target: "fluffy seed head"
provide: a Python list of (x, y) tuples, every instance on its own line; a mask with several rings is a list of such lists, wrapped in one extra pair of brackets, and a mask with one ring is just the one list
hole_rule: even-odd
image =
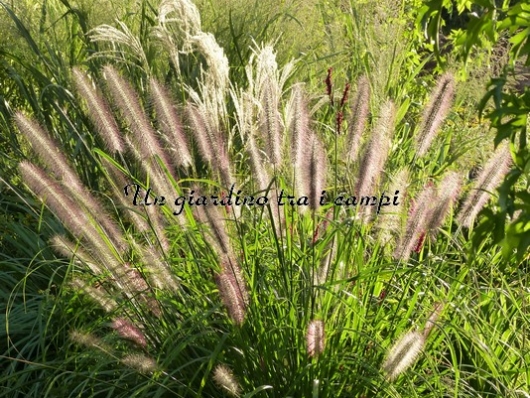
[(215, 382), (219, 387), (227, 392), (230, 396), (236, 397), (240, 395), (241, 389), (239, 384), (232, 371), (225, 365), (217, 365), (214, 371), (213, 376)]
[(121, 361), (123, 364), (140, 372), (140, 373), (147, 374), (153, 373), (157, 369), (157, 365), (154, 359), (145, 355), (141, 354), (129, 354), (122, 358)]
[(147, 159), (151, 159), (159, 156), (164, 164), (169, 164), (156, 139), (153, 127), (142, 109), (136, 93), (127, 81), (121, 77), (114, 67), (107, 65), (103, 69), (109, 89), (113, 99), (123, 114), (129, 126), (133, 133), (132, 138), (132, 142), (143, 157)]
[(173, 105), (168, 92), (164, 86), (159, 83), (155, 78), (150, 79), (151, 97), (156, 109), (159, 123), (159, 127), (163, 135), (164, 139), (168, 145), (172, 153), (170, 159), (175, 159), (173, 163), (178, 166), (182, 166), (187, 167), (193, 164), (192, 158), (188, 148), (188, 144), (183, 129), (182, 125)]
[(311, 209), (315, 210), (320, 206), (319, 201), (321, 194), (325, 187), (326, 181), (326, 152), (324, 147), (318, 138), (314, 136), (310, 160), (308, 169), (309, 175), (307, 179), (309, 183), (307, 194), (309, 195), (309, 204)]
[(384, 167), (390, 147), (393, 134), (396, 109), (394, 103), (389, 100), (382, 106), (378, 121), (375, 126), (370, 140), (361, 162), (358, 179), (356, 192), (358, 196), (369, 196), (374, 194)]
[(453, 100), (455, 88), (455, 84), (453, 76), (449, 74), (445, 74), (440, 77), (422, 117), (418, 131), (418, 136), (416, 152), (418, 156), (422, 156), (426, 154), (436, 134), (449, 111)]
[(109, 296), (105, 291), (100, 288), (95, 288), (89, 285), (81, 279), (76, 278), (69, 284), (75, 289), (77, 289), (83, 292), (95, 302), (99, 304), (106, 312), (110, 312), (114, 311), (117, 307), (116, 301)]
[(471, 191), (468, 195), (457, 217), (457, 223), (462, 226), (469, 228), (473, 223), (476, 216), (488, 201), (492, 192), (497, 188), (502, 181), (504, 177), (509, 171), (512, 161), (508, 145), (500, 145), (491, 158), (486, 164), (483, 169), (479, 174)]
[(246, 312), (246, 307), (248, 303), (248, 292), (238, 265), (233, 263), (223, 265), (221, 273), (216, 276), (216, 282), (220, 293), (221, 299), (233, 321), (238, 325), (242, 324), (244, 320)]
[(387, 356), (382, 366), (383, 371), (386, 373), (387, 379), (391, 381), (396, 379), (401, 374), (415, 362), (425, 345), (425, 339), (423, 335), (414, 331), (407, 333), (396, 342), (388, 352)]
[(437, 196), (435, 201), (435, 205), (430, 219), (427, 224), (427, 230), (430, 231), (433, 238), (435, 237), (439, 228), (443, 223), (452, 206), (458, 197), (461, 187), (461, 179), (459, 174), (455, 172), (448, 172), (441, 182), (438, 188)]
[(67, 258), (71, 259), (78, 265), (83, 267), (87, 267), (93, 274), (97, 275), (104, 273), (100, 266), (94, 258), (87, 253), (79, 246), (70, 241), (69, 239), (64, 236), (60, 235), (56, 235), (51, 239), (50, 243), (55, 251), (59, 254)]
[(308, 355), (311, 357), (316, 357), (324, 351), (325, 347), (325, 334), (324, 325), (323, 321), (319, 320), (312, 320), (308, 326), (306, 337)]
[(72, 234), (78, 238), (84, 238), (89, 243), (96, 258), (109, 267), (116, 266), (116, 259), (99, 232), (94, 226), (92, 220), (78, 206), (57, 182), (48, 177), (44, 171), (27, 161), (23, 161), (19, 165), (20, 172), (23, 180), (35, 194), (46, 204), (68, 229)]
[(117, 318), (112, 321), (111, 327), (124, 339), (130, 340), (140, 346), (146, 348), (147, 344), (146, 340), (143, 334), (138, 327), (137, 327), (130, 321), (124, 318)]
[(349, 161), (356, 161), (359, 150), (361, 136), (365, 128), (367, 121), (369, 112), (370, 92), (370, 87), (369, 82), (366, 76), (361, 76), (357, 83), (357, 91), (356, 96), (351, 108), (351, 116), (349, 122), (349, 128), (346, 151), (346, 159)]
[(16, 112), (14, 119), (19, 129), (30, 142), (33, 150), (38, 156), (51, 170), (55, 176), (63, 181), (68, 185), (72, 185), (76, 186), (80, 184), (79, 180), (68, 164), (67, 161), (59, 147), (49, 136), (40, 125), (33, 120), (24, 116), (21, 112)]
[(124, 151), (124, 146), (118, 126), (111, 112), (108, 104), (104, 98), (97, 90), (92, 87), (86, 75), (77, 68), (73, 68), (74, 83), (80, 96), (86, 100), (88, 107), (89, 116), (96, 129), (109, 151), (121, 153)]
[(429, 219), (430, 221), (436, 196), (436, 192), (432, 184), (428, 184), (420, 194), (415, 201), (413, 209), (407, 220), (405, 233), (394, 252), (394, 258), (400, 259), (404, 261), (408, 260), (411, 252), (416, 247), (421, 238), (425, 233)]

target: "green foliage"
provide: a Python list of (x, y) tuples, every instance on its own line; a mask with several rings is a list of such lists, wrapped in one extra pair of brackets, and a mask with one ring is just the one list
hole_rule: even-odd
[[(492, 236), (494, 242), (501, 245), (506, 259), (513, 255), (515, 250), (518, 261), (524, 260), (530, 246), (530, 214), (528, 204), (528, 185), (530, 173), (530, 157), (527, 140), (527, 116), (530, 110), (528, 90), (520, 93), (514, 88), (507, 85), (508, 77), (521, 69), (521, 65), (530, 65), (530, 6), (525, 2), (504, 1), (500, 3), (491, 1), (456, 1), (456, 10), (458, 14), (468, 13), (470, 18), (464, 29), (451, 32), (453, 45), (459, 50), (465, 59), (469, 58), (472, 50), (481, 46), (490, 49), (502, 38), (509, 49), (509, 62), (504, 68), (503, 75), (492, 79), (489, 90), (484, 96), (479, 105), (479, 111), (485, 114), (497, 132), (495, 139), (496, 147), (502, 140), (511, 140), (514, 156), (514, 167), (499, 190), (499, 211), (484, 213), (485, 218), (475, 232), (474, 240), (476, 248), (487, 236)], [(430, 37), (437, 41), (443, 24), (442, 11), (452, 12), (455, 4), (449, 1), (430, 1), (422, 8), (420, 22), (425, 26)], [(493, 109), (488, 108), (489, 100), (493, 100)], [(436, 55), (440, 55), (439, 46), (435, 46)]]

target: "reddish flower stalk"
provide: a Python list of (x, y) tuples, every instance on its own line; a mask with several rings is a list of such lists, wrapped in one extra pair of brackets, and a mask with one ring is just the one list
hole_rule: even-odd
[(418, 242), (416, 246), (413, 250), (416, 253), (420, 253), (425, 241), (426, 235), (425, 231), (420, 234), (420, 237), (418, 238)]
[(346, 103), (348, 99), (348, 96), (350, 88), (350, 83), (347, 83), (343, 92), (343, 95), (340, 104), (340, 108), (342, 109)]
[(342, 111), (338, 111), (336, 118), (336, 122), (337, 128), (336, 130), (338, 135), (342, 134), (341, 133), (341, 127), (343, 120), (343, 113)]
[(334, 104), (333, 97), (333, 93), (332, 88), (333, 90), (332, 81), (332, 72), (333, 68), (330, 67), (327, 72), (327, 76), (325, 80), (326, 88), (326, 92), (328, 96), (330, 99), (331, 106), (335, 105)]

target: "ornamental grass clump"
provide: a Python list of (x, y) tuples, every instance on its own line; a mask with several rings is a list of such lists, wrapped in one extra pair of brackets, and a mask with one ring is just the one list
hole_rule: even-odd
[[(368, 76), (358, 78), (357, 95), (348, 102), (349, 83), (345, 84), (341, 101), (333, 102), (331, 70), (325, 83), (331, 106), (325, 111), (311, 106), (314, 100), (301, 83), (287, 84), (294, 64), (279, 68), (272, 45), (255, 46), (245, 68), (247, 83), (229, 82), (228, 59), (213, 35), (203, 32), (197, 8), (190, 1), (163, 0), (150, 36), (166, 54), (172, 67), (162, 85), (155, 63), (151, 66), (129, 30), (120, 23), (121, 30), (102, 27), (91, 32), (92, 40), (130, 49), (138, 77), (129, 79), (124, 69), (108, 62), (93, 76), (78, 66), (71, 71), (78, 98), (86, 107), (89, 132), (96, 134), (91, 166), (99, 178), (89, 184), (50, 132), (22, 113), (14, 114), (15, 123), (37, 156), (19, 163), (20, 178), (54, 216), (56, 229), (49, 243), (59, 255), (68, 258), (69, 285), (62, 293), (76, 306), (81, 294), (100, 307), (86, 315), (72, 316), (71, 341), (105, 354), (109, 362), (96, 369), (103, 379), (122, 365), (139, 376), (123, 383), (132, 390), (162, 385), (164, 395), (186, 396), (253, 395), (269, 389), (272, 396), (355, 396), (383, 394), (395, 387), (386, 382), (396, 381), (419, 358), (443, 308), (438, 305), (422, 331), (406, 331), (403, 303), (410, 301), (416, 310), (429, 301), (438, 303), (439, 285), (460, 278), (452, 273), (458, 254), (446, 258), (435, 243), (436, 233), (447, 224), (460, 190), (462, 177), (444, 163), (426, 173), (408, 160), (425, 153), (449, 109), (452, 79), (442, 76), (420, 125), (418, 142), (404, 133), (399, 97), (374, 104), (375, 118), (370, 118), (371, 89)], [(394, 203), (381, 203), (373, 220), (359, 219), (356, 208), (332, 200), (347, 190), (373, 210), (372, 199), (396, 198)], [(493, 190), (500, 178), (489, 163), (476, 183), (480, 192)], [(238, 205), (228, 197), (239, 191), (267, 199), (263, 205)], [(389, 350), (379, 375), (379, 346), (384, 335), (402, 336)], [(458, 221), (470, 225), (478, 210), (465, 202)], [(195, 81), (186, 82), (181, 71), (197, 62)], [(95, 334), (76, 331), (81, 322), (88, 323)], [(505, 154), (496, 156), (504, 173), (509, 164)], [(468, 201), (483, 205), (488, 199), (477, 194)], [(349, 124), (346, 137), (338, 137), (342, 122)], [(96, 381), (78, 394), (99, 390)], [(430, 252), (423, 248), (423, 241), (430, 234)], [(413, 382), (428, 391), (418, 376)], [(352, 377), (369, 382), (351, 383)], [(178, 209), (176, 197), (185, 199)]]

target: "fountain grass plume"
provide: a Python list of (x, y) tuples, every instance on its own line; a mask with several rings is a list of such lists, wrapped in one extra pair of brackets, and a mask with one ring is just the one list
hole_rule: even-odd
[[(294, 183), (298, 196), (308, 195), (312, 178), (310, 170), (311, 166), (311, 159), (313, 159), (314, 140), (315, 140), (314, 134), (310, 129), (310, 119), (306, 101), (301, 84), (297, 84), (292, 88), (290, 101), (287, 110), (287, 119), (290, 135), (290, 141), (292, 160), (292, 168), (294, 172)], [(305, 156), (304, 148), (311, 148), (311, 156)], [(304, 211), (303, 206), (298, 210)]]
[(139, 346), (143, 348), (147, 347), (147, 342), (145, 337), (142, 331), (135, 325), (129, 320), (124, 318), (114, 318), (111, 324), (112, 329), (116, 330), (119, 336), (125, 339), (133, 342)]
[(88, 267), (93, 274), (98, 275), (103, 274), (103, 270), (97, 262), (91, 255), (84, 251), (81, 245), (72, 242), (64, 236), (60, 235), (54, 235), (50, 241), (50, 243), (55, 251), (63, 256), (72, 260), (76, 264), (84, 267)]
[(433, 239), (436, 237), (438, 230), (443, 223), (446, 217), (459, 195), (461, 188), (461, 176), (456, 172), (448, 172), (438, 186), (435, 204), (431, 217), (427, 224), (427, 229), (430, 233)]
[(407, 333), (398, 340), (395, 343), (389, 350), (386, 358), (382, 366), (382, 369), (385, 373), (388, 380), (393, 381), (394, 380), (407, 369), (414, 364), (423, 349), (425, 345), (425, 337), (420, 332), (412, 331)]
[(446, 117), (452, 105), (455, 92), (455, 81), (451, 74), (447, 73), (439, 77), (436, 86), (432, 94), (429, 102), (422, 115), (422, 118), (418, 129), (416, 151), (417, 156), (424, 156), (427, 152), (442, 123)]
[(346, 159), (351, 162), (357, 160), (362, 134), (365, 128), (368, 119), (370, 99), (370, 85), (367, 77), (363, 75), (357, 80), (357, 91), (354, 102), (351, 107), (351, 115), (349, 120), (347, 141), (346, 148)]
[[(164, 230), (166, 224), (162, 212), (155, 206), (138, 205), (133, 208), (129, 197), (124, 194), (124, 188), (131, 185), (130, 180), (126, 180), (124, 175), (115, 164), (102, 156), (101, 161), (108, 176), (108, 180), (112, 188), (114, 195), (120, 205), (119, 208), (124, 212), (122, 212), (138, 232), (142, 233), (146, 241), (160, 249), (161, 254), (169, 250), (170, 244)], [(179, 219), (179, 224), (184, 227), (184, 223)]]
[(218, 144), (210, 135), (210, 129), (207, 123), (207, 121), (196, 106), (188, 102), (186, 106), (186, 111), (196, 145), (200, 155), (205, 162), (212, 164), (214, 157), (214, 147)]
[(283, 126), (279, 110), (282, 88), (288, 75), (292, 64), (288, 64), (281, 72), (278, 67), (276, 56), (272, 46), (266, 45), (262, 47), (254, 50), (254, 56), (251, 61), (255, 60), (255, 82), (253, 82), (255, 90), (255, 99), (260, 103), (258, 119), (261, 121), (260, 127), (265, 147), (270, 163), (277, 167), (281, 164), (282, 159), (283, 137), (281, 133)]
[(151, 280), (155, 281), (155, 286), (160, 289), (166, 290), (174, 293), (179, 290), (179, 282), (175, 279), (170, 266), (167, 262), (154, 247), (142, 247), (141, 255), (144, 261), (145, 268), (148, 270), (150, 279)]
[(91, 256), (99, 260), (100, 263), (107, 264), (107, 268), (112, 270), (119, 266), (118, 255), (109, 243), (104, 234), (94, 226), (94, 222), (64, 190), (57, 182), (52, 180), (44, 171), (27, 161), (24, 161), (19, 164), (19, 169), (23, 180), (35, 194), (38, 197), (44, 202), (70, 231), (76, 238), (83, 238), (90, 247)]
[(388, 156), (393, 135), (396, 109), (394, 103), (389, 100), (382, 105), (377, 122), (373, 128), (372, 134), (362, 159), (359, 171), (356, 190), (357, 196), (368, 196), (372, 195), (377, 187), (382, 174), (384, 165)]
[(325, 187), (326, 181), (326, 159), (327, 155), (323, 145), (315, 135), (313, 139), (310, 162), (307, 170), (310, 174), (305, 178), (309, 183), (306, 191), (309, 197), (309, 208), (314, 211), (320, 207), (320, 201), (321, 194)]
[(150, 374), (154, 373), (157, 369), (157, 365), (156, 361), (152, 358), (144, 354), (136, 353), (132, 353), (134, 354), (129, 354), (123, 357), (120, 361), (124, 365), (136, 370), (143, 374)]
[(265, 139), (268, 157), (272, 165), (279, 166), (281, 162), (282, 138), (280, 134), (280, 119), (278, 110), (279, 100), (276, 94), (271, 87), (271, 80), (269, 77), (268, 80), (264, 82), (264, 87), (262, 88), (261, 109), (261, 116), (262, 124), (261, 128)]
[(246, 311), (246, 306), (243, 294), (243, 287), (239, 284), (235, 274), (232, 270), (225, 268), (215, 278), (221, 299), (228, 312), (229, 315), (236, 325), (241, 325), (245, 319)]
[(99, 135), (103, 141), (107, 150), (113, 153), (122, 153), (125, 149), (119, 128), (111, 112), (110, 107), (104, 97), (98, 92), (97, 88), (93, 88), (87, 76), (78, 68), (74, 67), (72, 70), (76, 87), (80, 97), (86, 100), (89, 116)]
[(246, 309), (249, 303), (249, 295), (246, 283), (241, 270), (240, 266), (231, 253), (224, 253), (219, 255), (220, 261), (221, 271), (216, 275), (215, 280), (218, 288), (222, 303), (226, 308), (230, 317), (236, 325), (241, 325), (245, 319)]
[(255, 181), (258, 191), (262, 191), (266, 190), (270, 183), (270, 179), (267, 172), (263, 166), (263, 160), (260, 152), (256, 144), (254, 136), (250, 133), (247, 138), (246, 147), (253, 173), (253, 177)]
[(30, 142), (33, 150), (44, 164), (52, 171), (56, 178), (64, 182), (66, 186), (71, 186), (79, 190), (81, 184), (79, 179), (75, 173), (71, 168), (56, 142), (43, 129), (37, 122), (27, 117), (20, 112), (17, 112), (14, 117), (15, 122), (18, 128), (21, 132)]
[(324, 325), (323, 321), (319, 320), (312, 320), (309, 324), (307, 330), (306, 337), (307, 351), (309, 357), (316, 357), (321, 354), (322, 354), (325, 348), (325, 334)]
[(198, 104), (187, 103), (187, 113), (194, 138), (201, 156), (212, 168), (214, 172), (218, 173), (222, 183), (226, 187), (230, 187), (234, 182), (230, 169), (230, 161), (226, 141), (221, 133), (219, 123), (209, 112), (208, 104), (197, 99)]
[(71, 287), (78, 291), (81, 291), (96, 303), (109, 314), (118, 308), (118, 304), (107, 292), (100, 288), (96, 288), (87, 284), (86, 282), (78, 278), (74, 278), (70, 284)]
[[(137, 150), (143, 158), (144, 162), (150, 159), (160, 158), (163, 164), (168, 165), (169, 163), (156, 138), (156, 135), (150, 121), (142, 109), (137, 94), (126, 80), (120, 76), (114, 67), (110, 65), (105, 65), (103, 70), (109, 90), (114, 101), (122, 113), (126, 120), (128, 125), (132, 132), (132, 141)], [(153, 168), (156, 162), (153, 160)]]
[(233, 397), (239, 397), (241, 393), (241, 388), (238, 382), (233, 373), (228, 366), (223, 364), (221, 365), (217, 365), (213, 373), (213, 378), (218, 387), (228, 394)]
[(305, 144), (309, 142), (310, 128), (310, 118), (307, 106), (307, 102), (304, 96), (303, 88), (301, 84), (295, 84), (291, 90), (291, 95), (287, 109), (287, 120), (290, 136), (291, 155), (293, 159), (293, 165), (296, 167), (303, 161), (304, 157), (303, 149)]
[(218, 248), (218, 254), (227, 254), (231, 252), (231, 246), (226, 225), (225, 219), (221, 215), (220, 211), (217, 207), (213, 206), (204, 206), (204, 215), (212, 233), (216, 244), (215, 246)]
[(155, 79), (151, 77), (150, 86), (151, 98), (154, 104), (157, 114), (158, 125), (164, 139), (170, 150), (170, 158), (175, 160), (173, 162), (176, 166), (189, 167), (193, 165), (193, 160), (189, 151), (186, 137), (181, 122), (171, 101), (169, 93), (166, 88)]
[(511, 167), (512, 161), (510, 150), (507, 144), (502, 144), (496, 150), (490, 159), (479, 174), (471, 191), (467, 196), (465, 201), (457, 217), (457, 223), (464, 227), (470, 228), (473, 223), (476, 216), (488, 201), (493, 190), (497, 188)]
[(407, 195), (408, 188), (410, 184), (410, 173), (407, 167), (397, 171), (392, 177), (389, 185), (388, 192), (392, 194), (399, 192), (400, 201), (397, 210), (393, 205), (390, 210), (382, 209), (381, 213), (377, 219), (378, 238), (382, 244), (386, 244), (390, 242), (394, 242), (395, 237), (401, 235), (403, 224), (403, 214), (404, 200)]
[(436, 195), (436, 190), (432, 184), (428, 184), (416, 198), (412, 211), (408, 218), (404, 234), (394, 252), (394, 258), (406, 261), (408, 260), (412, 251), (418, 244), (422, 236), (426, 232), (433, 210), (433, 204), (435, 203)]

